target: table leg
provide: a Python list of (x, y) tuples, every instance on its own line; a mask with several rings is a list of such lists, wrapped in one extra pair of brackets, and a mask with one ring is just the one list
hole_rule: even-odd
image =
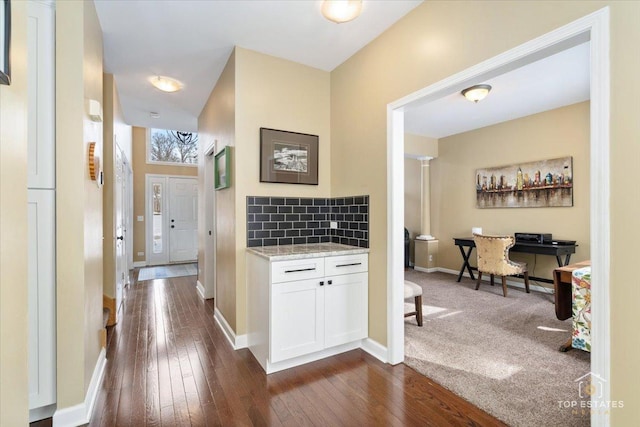
[(463, 258), (463, 262), (459, 275), (456, 282), (460, 282), (462, 277), (464, 273), (465, 267), (469, 273), (472, 280), (476, 280), (475, 279), (473, 272), (469, 263), (469, 258), (472, 252), (473, 248), (473, 246), (469, 246), (467, 252), (465, 253), (463, 246), (458, 245), (459, 249)]
[(556, 255), (557, 262), (559, 267), (561, 267), (569, 265), (571, 254), (566, 254), (563, 262), (560, 255)]

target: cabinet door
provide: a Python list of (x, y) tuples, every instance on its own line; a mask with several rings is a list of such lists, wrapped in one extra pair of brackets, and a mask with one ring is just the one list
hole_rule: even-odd
[(28, 112), (27, 116), (28, 128), (28, 187), (53, 189), (55, 185), (55, 115), (55, 61), (54, 57), (55, 37), (55, 29), (53, 5), (43, 2), (29, 1), (28, 6), (28, 20), (27, 35), (28, 47), (27, 51), (28, 69), (27, 89), (28, 93)]
[(28, 316), (29, 346), (28, 350), (29, 380), (29, 409), (55, 404), (55, 394), (56, 388), (55, 377), (56, 360), (55, 327), (56, 323), (55, 310), (55, 248), (54, 231), (55, 221), (54, 190), (28, 190)]
[(328, 277), (325, 288), (325, 347), (331, 347), (368, 337), (368, 272)]
[(270, 335), (271, 346), (270, 351), (270, 359), (272, 363), (321, 350), (324, 346), (323, 336), (324, 332), (324, 287), (319, 284), (325, 280), (321, 278), (301, 281), (273, 284), (272, 289), (270, 313), (271, 322)]

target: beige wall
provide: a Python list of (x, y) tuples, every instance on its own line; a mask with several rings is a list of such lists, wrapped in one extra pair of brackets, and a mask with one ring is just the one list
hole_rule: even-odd
[(438, 139), (413, 134), (405, 133), (404, 138), (404, 151), (406, 155), (421, 157), (438, 157)]
[[(146, 259), (146, 244), (145, 229), (147, 221), (145, 207), (145, 174), (151, 174), (187, 176), (197, 176), (198, 168), (191, 166), (178, 166), (151, 164), (146, 163), (147, 138), (148, 130), (145, 128), (133, 127), (132, 136), (132, 159), (133, 181), (133, 258), (134, 262), (144, 262)], [(140, 222), (136, 221), (138, 216), (144, 216), (144, 221)], [(137, 256), (138, 252), (144, 252), (145, 256)]]
[(103, 276), (104, 294), (115, 299), (116, 282), (115, 277), (115, 240), (116, 236), (114, 195), (115, 172), (114, 167), (116, 145), (122, 151), (127, 162), (131, 165), (132, 131), (132, 127), (125, 124), (119, 100), (116, 82), (112, 74), (104, 73), (103, 78), (104, 85), (103, 92), (103, 156), (101, 162), (105, 178), (103, 189), (103, 226), (104, 230), (103, 253)]
[[(246, 197), (259, 195), (301, 197), (328, 197), (330, 193), (330, 115), (329, 108), (330, 88), (329, 73), (285, 60), (237, 47), (223, 74), (224, 79), (218, 82), (199, 119), (199, 129), (219, 141), (219, 147), (233, 144), (232, 159), (232, 185), (230, 189), (216, 192), (217, 247), (216, 274), (217, 297), (216, 305), (237, 335), (246, 333), (246, 297), (245, 274), (246, 224)], [(263, 183), (259, 182), (260, 127), (264, 127), (319, 135), (319, 184), (315, 186)], [(226, 306), (229, 297), (234, 297), (235, 310)], [(216, 119), (214, 114), (219, 111), (223, 111), (223, 117)], [(236, 223), (234, 233), (228, 234), (233, 228), (232, 223)], [(235, 258), (235, 272), (229, 271), (234, 265)], [(235, 289), (228, 289), (231, 283)], [(235, 131), (231, 135), (231, 125)]]
[[(589, 144), (590, 138), (589, 102), (585, 102), (441, 139), (438, 158), (431, 161), (432, 175), (432, 213), (438, 220), (434, 222), (434, 233), (440, 238), (438, 266), (458, 271), (461, 263), (460, 251), (453, 243), (453, 237), (470, 236), (472, 227), (480, 226), (485, 234), (512, 234), (516, 232), (549, 232), (557, 239), (577, 240), (579, 246), (571, 261), (582, 261), (590, 258), (589, 208), (590, 204)], [(478, 168), (493, 167), (561, 157), (573, 156), (574, 207), (499, 209), (476, 209), (475, 172)], [(552, 270), (558, 266), (554, 257), (512, 253), (510, 258), (527, 262), (532, 275), (552, 279)]]
[(87, 158), (89, 142), (96, 142), (96, 153), (102, 158), (102, 123), (91, 122), (86, 112), (86, 99), (93, 99), (102, 103), (102, 35), (93, 2), (59, 2), (56, 9), (56, 93), (65, 95), (56, 98), (56, 164), (57, 288), (57, 341), (58, 353), (57, 398), (58, 410), (82, 403), (97, 361), (100, 348), (99, 332), (102, 328), (102, 236), (102, 192), (89, 177)]
[(28, 345), (27, 246), (27, 77), (27, 6), (26, 2), (13, 2), (11, 9), (11, 73), (12, 81), (10, 86), (0, 85), (0, 309), (0, 426), (23, 426), (28, 424)]
[(211, 177), (205, 188), (204, 175), (204, 157), (201, 152), (215, 142), (217, 152), (227, 146), (233, 147), (235, 143), (236, 81), (236, 57), (233, 51), (198, 120), (198, 131), (201, 139), (199, 161), (199, 218), (198, 237), (199, 241), (198, 266), (200, 272), (199, 279), (204, 285), (208, 280), (206, 275), (215, 274), (216, 292), (215, 305), (233, 329), (236, 330), (236, 258), (235, 241), (236, 227), (235, 200), (237, 169), (239, 165), (235, 152), (231, 152), (231, 188), (214, 191), (215, 203), (215, 245), (216, 267), (214, 272), (213, 256), (206, 255), (208, 263), (204, 262), (205, 221), (204, 196), (205, 191), (212, 191), (213, 185)]
[[(238, 169), (236, 175), (236, 235), (237, 323), (236, 333), (244, 334), (246, 330), (245, 252), (246, 248), (246, 196), (329, 197), (331, 193), (330, 158), (331, 137), (330, 132), (330, 76), (328, 72), (241, 48), (236, 48), (236, 142), (235, 153)], [(259, 156), (260, 150), (259, 127), (263, 127), (319, 135), (318, 170), (318, 186), (264, 183), (259, 183)], [(351, 195), (367, 193), (357, 192)]]
[(387, 207), (386, 172), (387, 104), (608, 5), (611, 13), (611, 211), (611, 316), (611, 399), (625, 401), (624, 410), (613, 410), (612, 425), (633, 425), (640, 416), (640, 373), (635, 362), (640, 346), (640, 336), (635, 332), (636, 302), (640, 297), (640, 288), (627, 278), (635, 276), (635, 246), (640, 237), (640, 230), (635, 226), (640, 208), (640, 192), (630, 190), (629, 172), (636, 169), (640, 153), (640, 123), (637, 118), (640, 83), (637, 76), (640, 71), (639, 56), (630, 54), (630, 47), (640, 44), (640, 2), (520, 1), (516, 2), (431, 1), (423, 3), (331, 73), (331, 119), (332, 133), (331, 174), (332, 196), (367, 193), (371, 195), (370, 267), (369, 312), (377, 315), (370, 318), (370, 337), (383, 344), (387, 343), (386, 235)]
[(421, 233), (422, 201), (422, 160), (404, 157), (404, 178), (405, 182), (404, 189), (404, 226), (409, 231), (411, 240), (410, 243), (410, 258), (412, 263), (414, 259), (414, 244), (413, 239)]

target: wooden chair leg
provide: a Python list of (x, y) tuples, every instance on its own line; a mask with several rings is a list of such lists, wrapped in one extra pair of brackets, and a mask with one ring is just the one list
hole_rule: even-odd
[(524, 274), (524, 278), (526, 293), (530, 293), (529, 282), (529, 278), (528, 271), (525, 270), (523, 274)]
[(559, 351), (562, 352), (566, 352), (572, 349), (572, 338), (569, 338), (566, 343), (560, 346)]
[(416, 319), (419, 327), (423, 326), (422, 304), (422, 296), (420, 295), (415, 297), (416, 313)]
[(502, 282), (503, 292), (503, 296), (506, 297), (507, 295), (507, 289), (506, 276), (502, 276)]
[(495, 278), (494, 274), (491, 274), (490, 277), (490, 282), (491, 286), (494, 286), (494, 276)]
[(482, 272), (478, 270), (478, 275), (475, 290), (478, 290), (480, 285), (482, 274)]

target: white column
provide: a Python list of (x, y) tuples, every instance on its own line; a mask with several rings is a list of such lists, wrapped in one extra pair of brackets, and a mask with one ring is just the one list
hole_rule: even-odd
[(422, 192), (421, 197), (421, 234), (426, 235), (431, 235), (430, 222), (430, 172), (429, 163), (432, 157), (426, 157), (421, 159)]

